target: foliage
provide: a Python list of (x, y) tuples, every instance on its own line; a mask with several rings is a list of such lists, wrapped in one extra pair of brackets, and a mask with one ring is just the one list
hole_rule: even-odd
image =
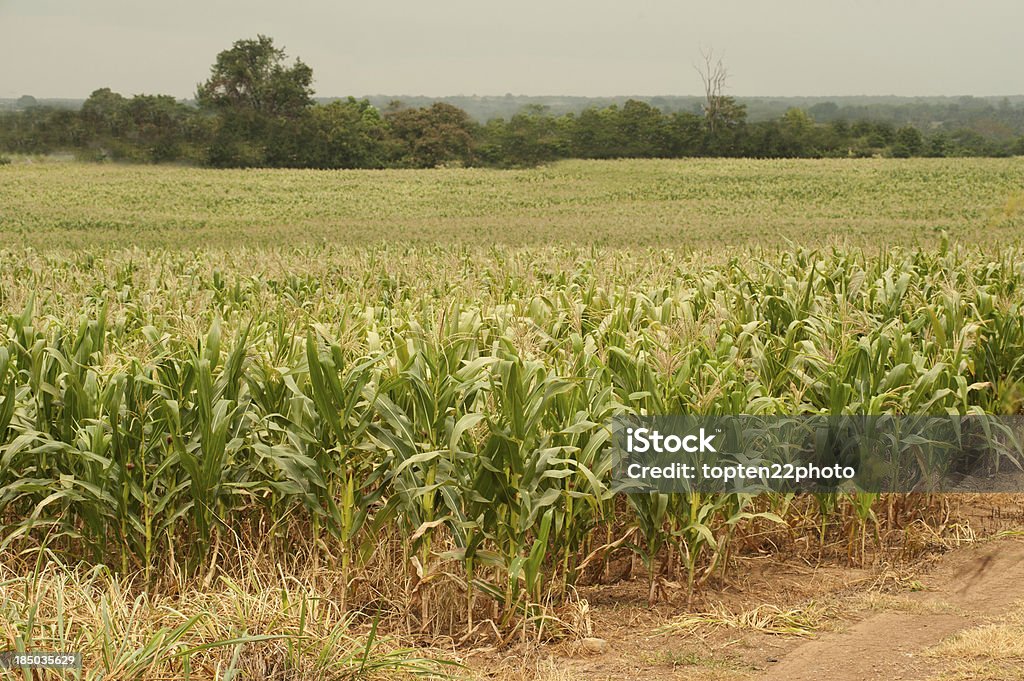
[[(647, 567), (652, 601), (678, 572), (691, 591), (727, 567), (736, 537), (788, 520), (795, 529), (848, 540), (850, 556), (864, 555), (859, 543), (879, 520), (871, 510), (875, 496), (828, 498), (803, 526), (788, 497), (701, 494), (618, 498), (610, 493), (607, 423), (617, 413), (1019, 413), (1024, 334), (1019, 296), (1024, 256), (1015, 248), (977, 255), (943, 244), (933, 250), (867, 252), (852, 248), (689, 256), (657, 251), (477, 250), (322, 249), (272, 254), (142, 252), (3, 255), (8, 313), (0, 353), (0, 548), (13, 554), (45, 544), (51, 555), (104, 564), (153, 579), (169, 570), (196, 575), (222, 556), (231, 563), (237, 542), (253, 537), (283, 556), (301, 552), (338, 566), (344, 576), (341, 605), (363, 602), (355, 577), (381, 546), (392, 545), (400, 557), (389, 569), (408, 585), (455, 579), (467, 624), (486, 601), (494, 604), (499, 627), (541, 622), (540, 603), (559, 600), (615, 550), (636, 552)], [(435, 605), (426, 586), (416, 589), (419, 617), (428, 622)]]
[(197, 88), (197, 100), (200, 107), (242, 115), (249, 114), (261, 117), (298, 118), (312, 103), (312, 70), (300, 60), (289, 66), (285, 63), (286, 55), (283, 49), (275, 47), (271, 38), (261, 35), (254, 40), (240, 40), (235, 42), (231, 49), (219, 53), (211, 70), (210, 78)]
[(710, 95), (704, 117), (687, 110), (670, 110), (637, 99), (555, 115), (542, 105), (528, 106), (504, 119), (495, 117), (481, 126), (465, 110), (442, 101), (411, 108), (392, 101), (381, 113), (366, 99), (314, 104), (311, 68), (298, 59), (289, 65), (285, 52), (262, 34), (255, 39), (240, 40), (217, 55), (209, 78), (196, 89), (197, 109), (166, 96), (137, 95), (130, 100), (106, 88), (95, 90), (78, 112), (22, 103), (13, 111), (0, 113), (0, 150), (35, 154), (66, 150), (91, 160), (182, 161), (220, 167), (352, 168), (466, 166), (525, 167), (563, 159), (722, 157), (758, 158), (1008, 156), (1024, 150), (1024, 108), (1006, 103), (979, 111), (971, 99), (961, 108), (978, 114), (960, 119), (960, 107), (948, 112), (955, 123), (932, 130), (933, 119), (915, 117), (897, 130), (891, 121), (843, 115), (850, 109), (818, 103), (808, 109), (792, 108), (776, 119), (749, 120), (746, 103), (722, 94)]
[(365, 100), (360, 101), (350, 98), (346, 101), (337, 101), (330, 104), (313, 108), (310, 113), (308, 136), (304, 136), (302, 141), (303, 147), (298, 152), (306, 165), (316, 168), (379, 168), (387, 164), (385, 141), (388, 133), (386, 123), (377, 110)]
[(450, 105), (438, 103), (423, 109), (398, 109), (384, 113), (391, 139), (390, 150), (396, 164), (401, 167), (428, 168), (455, 163), (467, 165), (472, 163), (473, 138), (475, 126), (466, 113)]
[[(1024, 223), (1021, 201), (1024, 166), (1018, 159), (938, 159), (746, 160), (692, 159), (685, 160), (563, 161), (542, 168), (502, 170), (455, 168), (411, 171), (205, 170), (177, 167), (133, 167), (57, 162), (21, 163), (0, 169), (0, 233), (7, 243), (38, 248), (167, 248), (308, 247), (326, 243), (358, 245), (387, 243), (421, 247), (445, 243), (457, 246), (578, 244), (582, 241), (604, 247), (691, 249), (729, 252), (738, 247), (838, 243), (857, 246), (937, 244), (944, 230), (964, 243), (999, 244), (1018, 238)], [(365, 149), (360, 139), (340, 136), (334, 163)], [(377, 130), (372, 111), (359, 104), (341, 103), (345, 116), (366, 115), (367, 137)]]
[(6, 651), (73, 651), (81, 654), (82, 668), (45, 675), (28, 670), (11, 672), (6, 678), (73, 678), (94, 681), (115, 678), (126, 681), (266, 679), (302, 678), (362, 680), (425, 677), (434, 679), (457, 678), (458, 663), (425, 656), (425, 651), (399, 647), (393, 637), (378, 635), (376, 622), (368, 626), (358, 616), (330, 607), (330, 579), (304, 575), (278, 580), (256, 561), (245, 565), (245, 575), (237, 578), (223, 575), (211, 586), (184, 581), (168, 585), (167, 591), (151, 587), (141, 592), (131, 576), (117, 575), (102, 567), (86, 568), (54, 562), (19, 571), (0, 565), (0, 608), (5, 625), (0, 640)]

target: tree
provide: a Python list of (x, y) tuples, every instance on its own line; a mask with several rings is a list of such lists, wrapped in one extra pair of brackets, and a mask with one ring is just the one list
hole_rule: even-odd
[(728, 73), (720, 56), (716, 57), (713, 49), (701, 49), (701, 61), (694, 66), (702, 81), (705, 97), (703, 108), (704, 116), (710, 132), (713, 134), (718, 126), (725, 105), (723, 92), (728, 78)]
[(203, 110), (217, 114), (208, 153), (208, 162), (216, 166), (258, 166), (267, 164), (288, 165), (298, 163), (298, 135), (305, 126), (298, 123), (307, 117), (312, 104), (312, 70), (299, 59), (289, 66), (284, 50), (274, 46), (272, 38), (260, 35), (254, 40), (238, 40), (231, 48), (218, 54), (209, 79), (197, 87), (196, 101)]
[(690, 112), (683, 111), (672, 114), (668, 125), (669, 147), (671, 157), (684, 157), (697, 156), (702, 152), (705, 145), (706, 132), (701, 116)]
[(625, 143), (624, 156), (633, 158), (668, 157), (668, 139), (667, 120), (659, 110), (643, 102), (631, 99), (624, 104), (619, 116), (619, 135)]
[(201, 107), (220, 111), (249, 112), (261, 116), (293, 118), (300, 115), (313, 104), (312, 69), (297, 58), (291, 66), (286, 65), (286, 55), (283, 49), (275, 47), (271, 38), (260, 34), (255, 40), (240, 40), (235, 42), (232, 48), (218, 54), (209, 79), (197, 87), (197, 101)]
[(813, 150), (813, 135), (815, 130), (814, 119), (803, 109), (793, 107), (787, 110), (780, 122), (781, 144), (777, 154), (786, 157), (804, 157), (810, 155), (817, 155)]
[(932, 157), (946, 157), (950, 152), (950, 144), (948, 138), (942, 133), (938, 133), (931, 137), (928, 144), (925, 155)]
[(127, 113), (127, 100), (121, 95), (107, 88), (101, 88), (92, 92), (90, 96), (83, 104), (79, 114), (88, 152), (88, 157), (98, 161), (109, 157), (119, 158), (124, 156), (124, 142), (123, 138), (128, 126)]
[(614, 105), (599, 109), (591, 107), (581, 112), (575, 122), (570, 138), (572, 155), (581, 158), (612, 158), (617, 156), (621, 141), (618, 136), (618, 108)]
[(924, 150), (924, 141), (920, 132), (914, 126), (906, 126), (901, 128), (896, 132), (895, 139), (892, 149), (892, 156), (899, 158), (905, 158), (918, 155)]
[(534, 104), (526, 107), (523, 111), (516, 114), (497, 131), (497, 125), (488, 127), (490, 138), (497, 146), (497, 160), (499, 164), (509, 166), (530, 166), (551, 161), (566, 155), (568, 144), (568, 133), (562, 128), (574, 121), (570, 117), (555, 118), (548, 113), (546, 107)]
[(399, 166), (425, 168), (454, 163), (469, 165), (473, 160), (473, 147), (476, 125), (465, 112), (449, 104), (438, 102), (427, 108), (407, 109), (386, 112), (384, 116), (390, 129), (394, 160)]
[(88, 132), (98, 137), (107, 136), (116, 136), (122, 131), (126, 109), (127, 100), (121, 95), (108, 88), (102, 88), (93, 91), (88, 99), (83, 103), (80, 113), (81, 118), (86, 127)]
[(746, 113), (746, 107), (724, 93), (729, 75), (720, 56), (715, 55), (713, 49), (701, 50), (701, 61), (694, 67), (700, 76), (704, 87), (705, 97), (702, 106), (706, 128), (708, 132), (703, 153), (713, 156), (734, 156), (743, 154)]
[(358, 100), (350, 97), (345, 101), (335, 101), (329, 104), (313, 107), (309, 118), (310, 132), (303, 145), (304, 165), (320, 168), (375, 168), (383, 166), (385, 153), (384, 138), (386, 133), (384, 121), (377, 110), (366, 100)]
[(810, 107), (807, 113), (814, 119), (823, 122), (828, 122), (836, 120), (839, 115), (839, 108), (837, 104), (833, 102), (820, 102)]
[(127, 131), (124, 136), (130, 147), (130, 154), (133, 159), (156, 163), (180, 159), (194, 155), (188, 145), (194, 114), (193, 110), (168, 95), (137, 95), (126, 102), (125, 113)]

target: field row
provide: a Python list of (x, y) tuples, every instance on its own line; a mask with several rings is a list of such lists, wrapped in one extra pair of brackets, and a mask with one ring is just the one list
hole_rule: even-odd
[(936, 242), (942, 230), (961, 240), (990, 244), (1016, 241), (1024, 221), (1024, 159), (1009, 159), (681, 160), (570, 161), (530, 170), (445, 169), (418, 171), (201, 170), (196, 168), (23, 162), (0, 167), (0, 232), (7, 243), (44, 249), (101, 247), (222, 248), (386, 244), (398, 246), (587, 244), (620, 247), (648, 246), (711, 250), (734, 246), (837, 243), (869, 246)]

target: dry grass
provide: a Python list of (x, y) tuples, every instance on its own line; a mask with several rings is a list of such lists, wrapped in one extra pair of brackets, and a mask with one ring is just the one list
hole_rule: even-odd
[(1017, 602), (1007, 614), (988, 623), (959, 632), (932, 649), (929, 653), (935, 656), (951, 659), (976, 659), (1024, 662), (1024, 602)]
[(843, 600), (847, 607), (857, 610), (867, 610), (877, 612), (901, 612), (915, 614), (963, 614), (962, 608), (942, 600), (926, 599), (917, 599), (909, 596), (875, 592), (865, 592)]
[(729, 612), (722, 608), (714, 608), (711, 612), (688, 614), (679, 617), (660, 629), (661, 634), (679, 631), (690, 631), (700, 627), (718, 628), (722, 627), (778, 635), (811, 637), (822, 627), (831, 615), (831, 608), (812, 601), (801, 607), (786, 608), (773, 604), (765, 604), (737, 613)]
[(130, 679), (137, 681), (190, 678), (197, 681), (239, 679), (300, 680), (355, 678), (395, 678), (426, 673), (441, 675), (455, 669), (441, 650), (412, 650), (391, 637), (377, 634), (376, 623), (341, 611), (331, 593), (336, 574), (326, 571), (268, 579), (267, 566), (250, 566), (248, 579), (241, 581), (222, 575), (207, 586), (189, 581), (167, 591), (145, 590), (134, 579), (115, 577), (103, 568), (75, 569), (53, 563), (35, 574), (21, 575), (0, 566), (0, 646), (5, 649), (78, 651), (83, 654), (84, 679)]
[(961, 631), (926, 651), (926, 655), (950, 662), (950, 668), (941, 675), (942, 681), (1010, 681), (1024, 679), (1024, 602), (1016, 602), (1007, 614), (984, 624)]

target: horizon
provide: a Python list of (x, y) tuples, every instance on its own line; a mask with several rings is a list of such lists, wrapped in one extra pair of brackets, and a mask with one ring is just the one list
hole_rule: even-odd
[[(486, 99), (556, 99), (560, 98), (604, 100), (609, 99), (691, 99), (704, 100), (704, 94), (640, 94), (634, 93), (597, 95), (547, 94), (511, 93), (499, 94), (423, 94), (378, 92), (358, 95), (334, 95), (314, 94), (313, 100), (343, 100), (351, 97), (357, 100), (379, 98), (437, 99), (473, 98)], [(793, 95), (781, 94), (759, 95), (730, 94), (738, 100), (824, 100), (829, 101), (859, 99), (934, 100), (939, 99), (1015, 100), (1024, 98), (1024, 91), (1017, 93), (927, 95), (875, 94), (821, 95)], [(0, 96), (0, 101), (15, 101), (24, 96), (30, 96), (42, 101), (84, 102), (92, 92), (109, 86), (100, 85), (84, 96), (52, 96), (40, 95), (30, 92), (23, 92), (15, 96)], [(111, 90), (126, 97), (172, 95), (160, 92), (123, 92), (111, 87)], [(180, 102), (195, 102), (195, 93), (189, 96), (174, 98)]]

